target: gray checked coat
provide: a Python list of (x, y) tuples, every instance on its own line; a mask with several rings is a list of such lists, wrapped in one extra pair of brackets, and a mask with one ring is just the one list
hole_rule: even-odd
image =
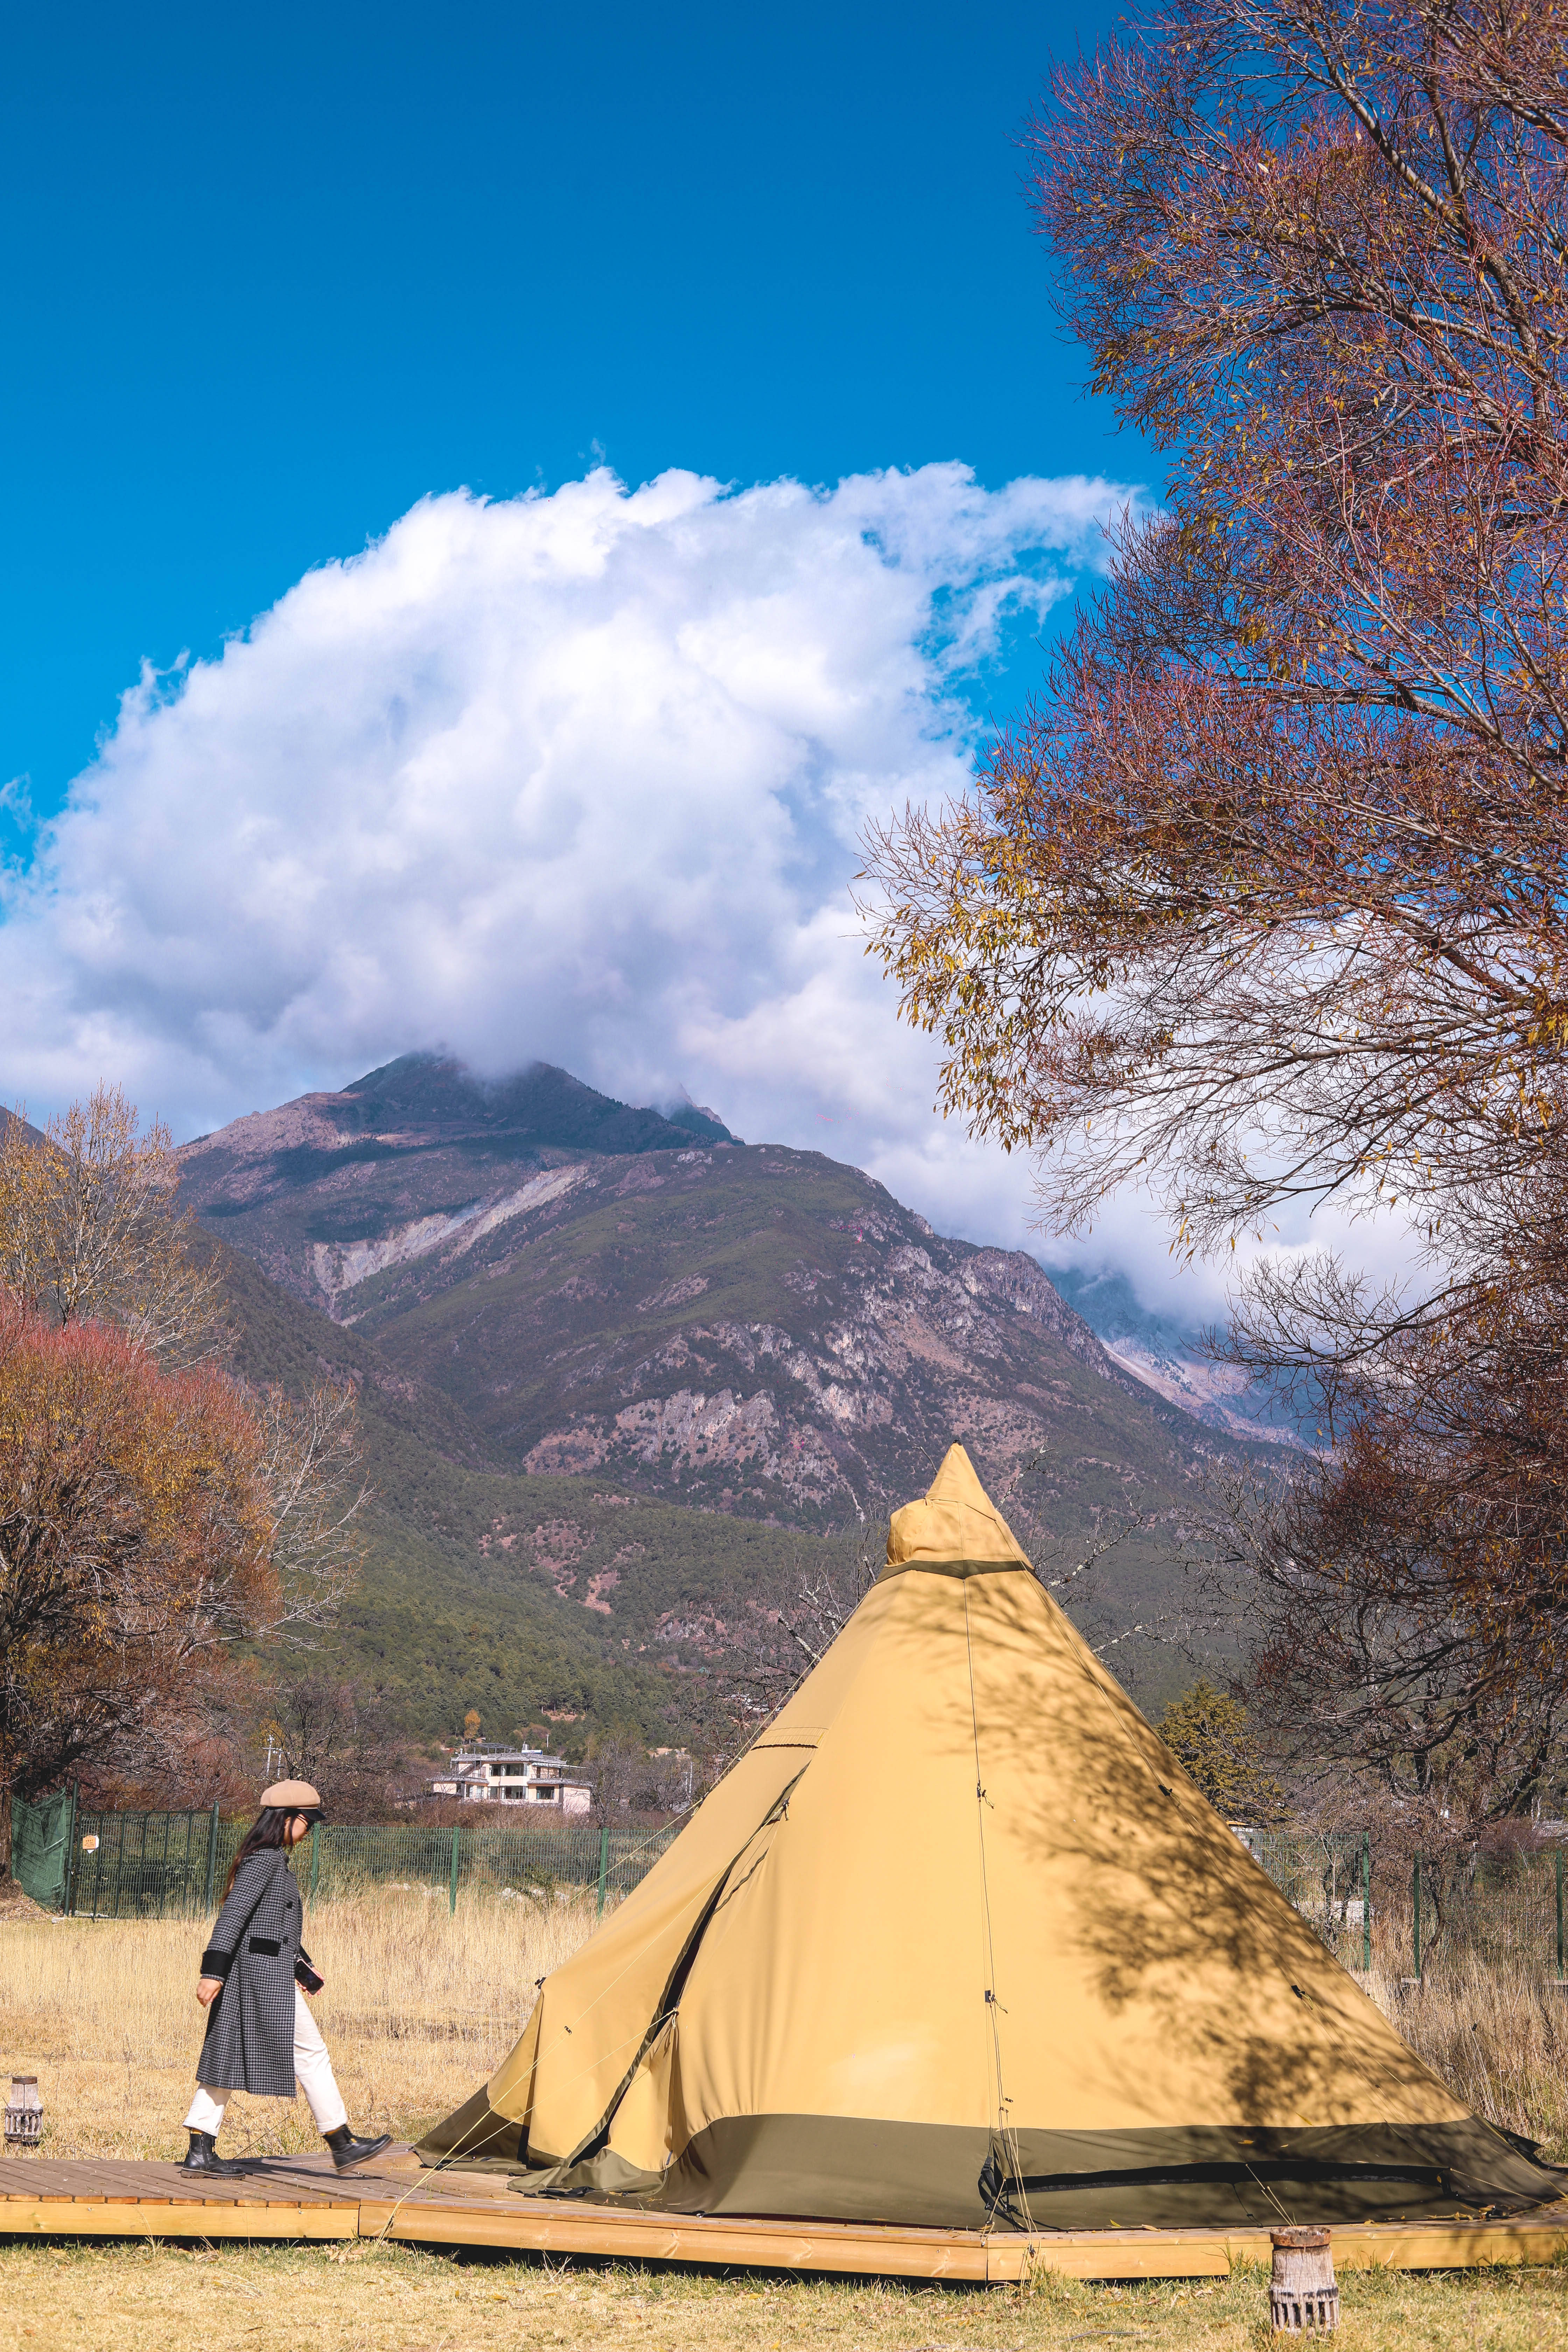
[(198, 2082), (213, 2089), (243, 2089), (253, 2094), (291, 2097), (294, 2094), (295, 1960), (304, 1955), (300, 1941), (301, 1908), (299, 1890), (281, 1849), (254, 1853), (241, 1864), (202, 1958), (201, 1975), (223, 1979), (224, 1989), (210, 2005), (204, 2045), (196, 2071)]

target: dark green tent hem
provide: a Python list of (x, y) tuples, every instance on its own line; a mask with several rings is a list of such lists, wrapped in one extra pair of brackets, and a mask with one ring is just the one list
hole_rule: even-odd
[(1568, 2173), (1545, 2165), (1476, 2118), (1445, 2126), (1239, 2130), (1215, 2127), (1096, 2133), (1023, 2130), (1006, 2139), (980, 2128), (801, 2116), (726, 2118), (700, 2131), (665, 2174), (641, 2172), (607, 2149), (576, 2165), (555, 2164), (516, 2173), (511, 2186), (521, 2193), (581, 2199), (670, 2213), (847, 2221), (946, 2228), (1063, 2231), (1122, 2227), (1248, 2227), (1448, 2218), (1518, 2212), (1568, 2195)]

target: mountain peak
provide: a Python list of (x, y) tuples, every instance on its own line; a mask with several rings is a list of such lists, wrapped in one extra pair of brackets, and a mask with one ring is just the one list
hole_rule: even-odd
[(668, 1113), (630, 1106), (597, 1091), (563, 1068), (538, 1060), (493, 1080), (477, 1076), (453, 1055), (415, 1051), (350, 1083), (338, 1096), (307, 1097), (320, 1107), (337, 1106), (332, 1115), (343, 1132), (381, 1132), (423, 1127), (477, 1133), (535, 1147), (590, 1150), (616, 1156), (674, 1148), (690, 1134), (710, 1144), (735, 1140), (717, 1115), (683, 1100)]
[(224, 1217), (270, 1195), (363, 1170), (366, 1163), (416, 1155), (457, 1155), (458, 1160), (542, 1168), (564, 1154), (616, 1158), (737, 1141), (715, 1114), (683, 1102), (668, 1116), (604, 1095), (557, 1066), (537, 1061), (500, 1079), (482, 1078), (448, 1054), (416, 1051), (373, 1070), (339, 1091), (305, 1095), (269, 1111), (252, 1114), (184, 1146), (179, 1153), (186, 1194), (204, 1216)]

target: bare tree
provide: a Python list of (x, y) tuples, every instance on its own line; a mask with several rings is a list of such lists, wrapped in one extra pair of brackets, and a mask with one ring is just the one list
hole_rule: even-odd
[(100, 1085), (84, 1104), (74, 1104), (39, 1134), (17, 1109), (0, 1129), (0, 1285), (29, 1308), (65, 1328), (82, 1321), (111, 1323), (165, 1362), (189, 1360), (214, 1349), (220, 1301), (216, 1274), (192, 1258), (193, 1219), (176, 1207), (178, 1171), (168, 1129), (156, 1121), (143, 1131), (136, 1110), (119, 1088)]
[(364, 1546), (363, 1520), (370, 1495), (364, 1477), (353, 1384), (319, 1381), (301, 1397), (290, 1398), (276, 1386), (247, 1392), (259, 1436), (258, 1469), (267, 1498), (269, 1550), (278, 1586), (279, 1607), (269, 1631), (299, 1639), (309, 1630), (332, 1622), (363, 1563)]
[(594, 1781), (593, 1813), (597, 1820), (612, 1822), (634, 1815), (672, 1816), (687, 1811), (696, 1791), (699, 1775), (694, 1759), (684, 1751), (650, 1750), (634, 1732), (611, 1730), (590, 1738), (586, 1760)]
[(723, 1703), (733, 1730), (721, 1759), (726, 1763), (744, 1748), (826, 1654), (886, 1561), (887, 1521), (865, 1524), (816, 1566), (798, 1572), (788, 1598), (782, 1604), (755, 1609), (747, 1638), (737, 1644)]
[(268, 1722), (263, 1725), (276, 1742), (279, 1777), (298, 1777), (317, 1787), (333, 1817), (365, 1821), (387, 1811), (407, 1760), (407, 1739), (393, 1721), (384, 1701), (354, 1683), (308, 1663), (274, 1677), (267, 1688)]
[(1060, 73), (1033, 136), (1038, 224), (1058, 261), (1058, 303), (1122, 415), (1175, 452), (1163, 511), (1117, 526), (1110, 588), (1062, 646), (1030, 718), (996, 742), (973, 798), (883, 826), (868, 845), (877, 951), (900, 985), (906, 1017), (943, 1038), (943, 1103), (1007, 1144), (1045, 1151), (1043, 1214), (1058, 1228), (1082, 1223), (1119, 1184), (1149, 1186), (1188, 1248), (1223, 1248), (1293, 1202), (1397, 1201), (1426, 1230), (1442, 1268), (1490, 1256), (1497, 1189), (1564, 1156), (1568, 969), (1561, 912), (1568, 873), (1568, 292), (1562, 234), (1568, 31), (1544, 0), (1500, 15), (1447, 0), (1179, 0), (1139, 35)]
[(1255, 1715), (1302, 1795), (1315, 1804), (1335, 1780), (1379, 1791), (1431, 1839), (1475, 1832), (1534, 1810), (1558, 1789), (1568, 1755), (1568, 1463), (1563, 1448), (1563, 1360), (1556, 1333), (1545, 1334), (1531, 1360), (1513, 1332), (1507, 1349), (1441, 1380), (1426, 1365), (1402, 1400), (1363, 1402), (1332, 1457), (1295, 1465), (1276, 1486), (1240, 1486), (1228, 1496), (1228, 1595), (1246, 1639), (1246, 1687)]

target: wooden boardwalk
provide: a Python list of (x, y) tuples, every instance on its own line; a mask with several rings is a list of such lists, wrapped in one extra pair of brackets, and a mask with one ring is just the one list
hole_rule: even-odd
[[(340, 2176), (326, 2157), (258, 2159), (242, 2177), (201, 2186), (173, 2164), (125, 2161), (58, 2162), (21, 2157), (0, 2159), (0, 2235), (273, 2240), (377, 2238), (570, 2257), (984, 2283), (1015, 2280), (1037, 2267), (1088, 2280), (1225, 2276), (1236, 2262), (1268, 2262), (1267, 2230), (1152, 2229), (1025, 2234), (721, 2217), (660, 2216), (516, 2195), (502, 2175), (427, 2172), (405, 2151), (394, 2150), (375, 2167)], [(1568, 2249), (1567, 2201), (1516, 2220), (1366, 2224), (1333, 2229), (1336, 2265), (1438, 2270), (1496, 2263), (1546, 2263)]]

